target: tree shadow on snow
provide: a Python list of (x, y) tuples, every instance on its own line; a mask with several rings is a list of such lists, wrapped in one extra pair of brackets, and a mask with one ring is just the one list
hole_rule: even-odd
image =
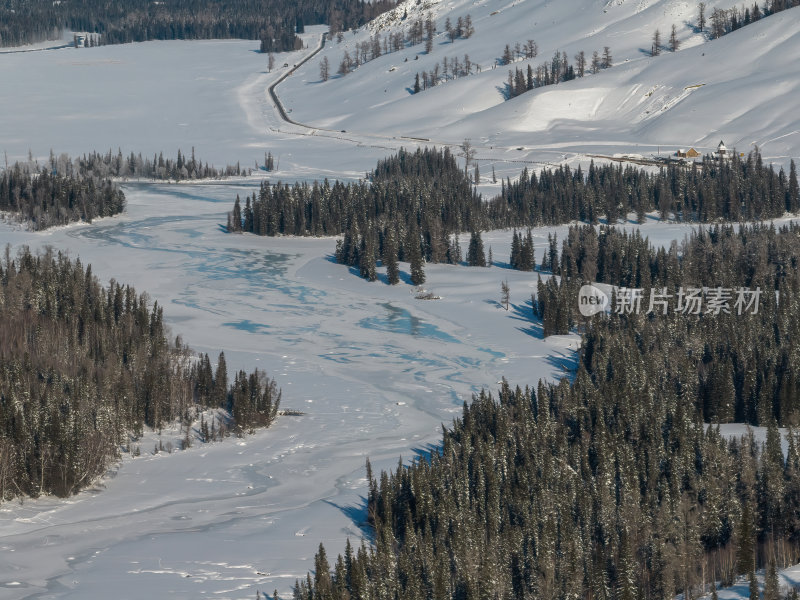
[(416, 460), (424, 460), (429, 463), (430, 463), (433, 454), (440, 455), (443, 447), (442, 444), (427, 443), (424, 447), (415, 447), (411, 449)]
[(413, 285), (410, 274), (405, 272), (406, 271), (400, 271), (399, 273), (399, 277), (401, 281), (409, 285)]
[(574, 381), (579, 364), (577, 353), (568, 355), (562, 354), (551, 354), (546, 357), (546, 362), (562, 373), (562, 377), (567, 377), (570, 382), (574, 382)]
[(508, 85), (506, 84), (501, 85), (503, 86), (495, 86), (495, 88), (498, 92), (503, 98), (506, 101), (511, 99), (510, 90), (509, 92)]
[(528, 300), (524, 302), (516, 304), (510, 302), (510, 315), (512, 319), (521, 321), (526, 325), (516, 328), (520, 331), (537, 339), (544, 340), (543, 327), (541, 321), (534, 316), (532, 300)]
[(695, 22), (689, 21), (690, 20), (685, 20), (684, 22), (684, 26), (692, 30), (692, 32), (696, 34), (701, 33), (700, 29)]
[[(330, 500), (325, 499), (324, 502), (338, 509), (349, 519), (355, 524), (364, 539), (370, 543), (374, 543), (374, 532), (367, 522), (367, 498), (360, 495), (358, 504), (340, 505)], [(354, 540), (350, 542), (356, 550), (358, 546), (358, 541)]]

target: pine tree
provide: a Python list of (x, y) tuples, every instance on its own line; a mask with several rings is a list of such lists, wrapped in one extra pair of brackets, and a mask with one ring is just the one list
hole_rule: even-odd
[(328, 562), (325, 549), (322, 543), (320, 543), (318, 551), (315, 557), (315, 568), (314, 583), (315, 597), (324, 598), (328, 598), (332, 591), (329, 562)]
[(479, 231), (473, 231), (471, 235), (467, 256), (467, 262), (469, 266), (473, 266), (486, 267), (486, 262), (485, 255), (481, 235)]
[(754, 569), (749, 572), (748, 576), (749, 584), (749, 600), (760, 600), (759, 586), (756, 574)]
[(501, 60), (501, 64), (506, 65), (510, 64), (513, 60), (511, 51), (510, 47), (507, 43), (502, 54)]
[(767, 569), (765, 575), (765, 587), (763, 600), (780, 600), (780, 591), (778, 575), (774, 558), (771, 558), (768, 563)]
[(420, 237), (416, 226), (412, 226), (409, 230), (406, 240), (404, 252), (410, 264), (410, 277), (412, 285), (419, 286), (425, 282), (424, 261), (420, 244)]
[(522, 246), (522, 255), (524, 267), (523, 270), (528, 271), (533, 271), (535, 267), (535, 263), (534, 244), (530, 227), (527, 231), (525, 240)]
[(674, 23), (672, 26), (669, 42), (671, 52), (676, 52), (680, 46), (680, 42), (677, 36), (676, 27)]
[(789, 180), (787, 209), (793, 213), (800, 211), (800, 188), (798, 185), (798, 178), (796, 165), (793, 159), (790, 162), (790, 169)]
[(376, 243), (374, 236), (374, 231), (370, 228), (362, 239), (361, 250), (359, 258), (360, 275), (371, 282), (377, 279), (376, 263), (377, 259), (376, 256), (377, 252)]
[(226, 361), (224, 352), (220, 352), (218, 359), (214, 380), (214, 396), (212, 400), (216, 406), (224, 406), (226, 402), (228, 389), (228, 379)]
[(510, 264), (511, 268), (516, 269), (520, 269), (520, 257), (521, 245), (520, 238), (515, 228), (512, 235), (512, 241), (510, 253)]
[(395, 239), (395, 235), (393, 230), (389, 230), (384, 243), (384, 248), (382, 261), (386, 269), (388, 284), (393, 285), (399, 283), (399, 271), (397, 251), (397, 245)]
[(755, 580), (755, 551), (754, 547), (755, 539), (753, 528), (752, 514), (749, 502), (744, 501), (738, 531), (737, 564), (737, 573), (751, 575)]
[(510, 288), (506, 279), (501, 284), (501, 304), (503, 304), (507, 312), (509, 310), (510, 294)]
[(242, 232), (242, 219), (240, 201), (239, 195), (237, 194), (234, 206), (231, 217), (229, 221), (229, 225), (228, 230), (232, 232)]

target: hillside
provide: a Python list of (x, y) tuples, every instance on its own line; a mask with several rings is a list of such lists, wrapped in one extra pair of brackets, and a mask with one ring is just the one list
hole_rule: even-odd
[[(475, 144), (487, 146), (524, 146), (529, 149), (567, 153), (656, 152), (659, 146), (669, 148), (695, 146), (704, 151), (716, 146), (720, 139), (744, 152), (757, 142), (768, 159), (783, 163), (800, 154), (800, 123), (790, 99), (800, 88), (800, 7), (777, 13), (713, 41), (695, 30), (697, 3), (673, 0), (631, 2), (583, 0), (579, 4), (524, 0), (516, 2), (407, 2), (368, 27), (329, 43), (323, 52), (280, 87), (281, 94), (297, 120), (330, 129), (424, 137), (436, 141), (458, 142), (468, 136)], [(615, 66), (572, 81), (536, 89), (506, 102), (503, 94), (509, 69), (534, 67), (551, 60), (556, 51), (565, 51), (572, 64), (578, 51), (601, 51), (609, 45)], [(351, 53), (377, 31), (384, 37), (430, 13), (436, 21), (438, 32), (429, 56), (423, 43), (366, 62), (344, 77), (336, 73), (345, 50)], [(483, 70), (412, 95), (415, 73), (432, 70), (446, 57), (462, 60), (465, 54)], [(538, 57), (492, 68), (506, 45), (534, 38), (539, 48)], [(470, 13), (476, 30), (472, 37), (451, 42), (443, 29), (447, 17), (452, 23)], [(653, 32), (658, 28), (665, 47), (673, 23), (682, 47), (674, 54), (665, 49), (658, 58), (649, 55)], [(320, 80), (319, 61), (328, 56), (332, 78), (325, 83)], [(708, 2), (707, 12), (742, 4), (727, 2)]]

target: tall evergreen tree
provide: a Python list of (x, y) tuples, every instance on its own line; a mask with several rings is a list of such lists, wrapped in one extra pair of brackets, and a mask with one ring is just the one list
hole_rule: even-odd
[(419, 233), (415, 225), (408, 232), (404, 249), (405, 253), (410, 264), (410, 278), (412, 285), (419, 286), (425, 282), (424, 261), (421, 248)]
[(482, 238), (479, 231), (472, 231), (467, 254), (467, 262), (469, 266), (475, 266), (484, 267), (486, 266), (486, 262)]
[(396, 243), (394, 231), (390, 228), (387, 232), (384, 246), (382, 262), (386, 269), (388, 284), (393, 285), (399, 283), (399, 272), (397, 243)]

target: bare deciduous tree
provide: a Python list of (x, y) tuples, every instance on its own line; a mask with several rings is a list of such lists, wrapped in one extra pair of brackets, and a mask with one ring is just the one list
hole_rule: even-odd
[(323, 82), (328, 81), (329, 77), (329, 61), (327, 57), (324, 57), (320, 63), (320, 76)]
[(677, 36), (676, 27), (673, 23), (672, 27), (669, 41), (670, 51), (675, 52), (680, 48), (680, 42)]
[(613, 60), (611, 52), (609, 47), (605, 45), (603, 52), (602, 58), (601, 65), (603, 69), (609, 68), (613, 66)]
[(659, 56), (661, 49), (661, 41), (660, 32), (657, 28), (653, 35), (651, 49), (651, 56)]
[(706, 23), (706, 19), (705, 12), (706, 6), (705, 2), (700, 2), (698, 6), (698, 28), (700, 32), (704, 31)]
[(529, 38), (525, 45), (525, 57), (529, 59), (534, 58), (538, 55), (538, 46), (535, 40)]
[(467, 137), (460, 146), (461, 150), (460, 156), (463, 156), (465, 159), (465, 173), (467, 172), (471, 163), (475, 156), (476, 152), (472, 145), (470, 140)]
[(585, 53), (583, 50), (576, 54), (575, 57), (577, 73), (578, 77), (584, 77), (586, 68), (586, 58)]

